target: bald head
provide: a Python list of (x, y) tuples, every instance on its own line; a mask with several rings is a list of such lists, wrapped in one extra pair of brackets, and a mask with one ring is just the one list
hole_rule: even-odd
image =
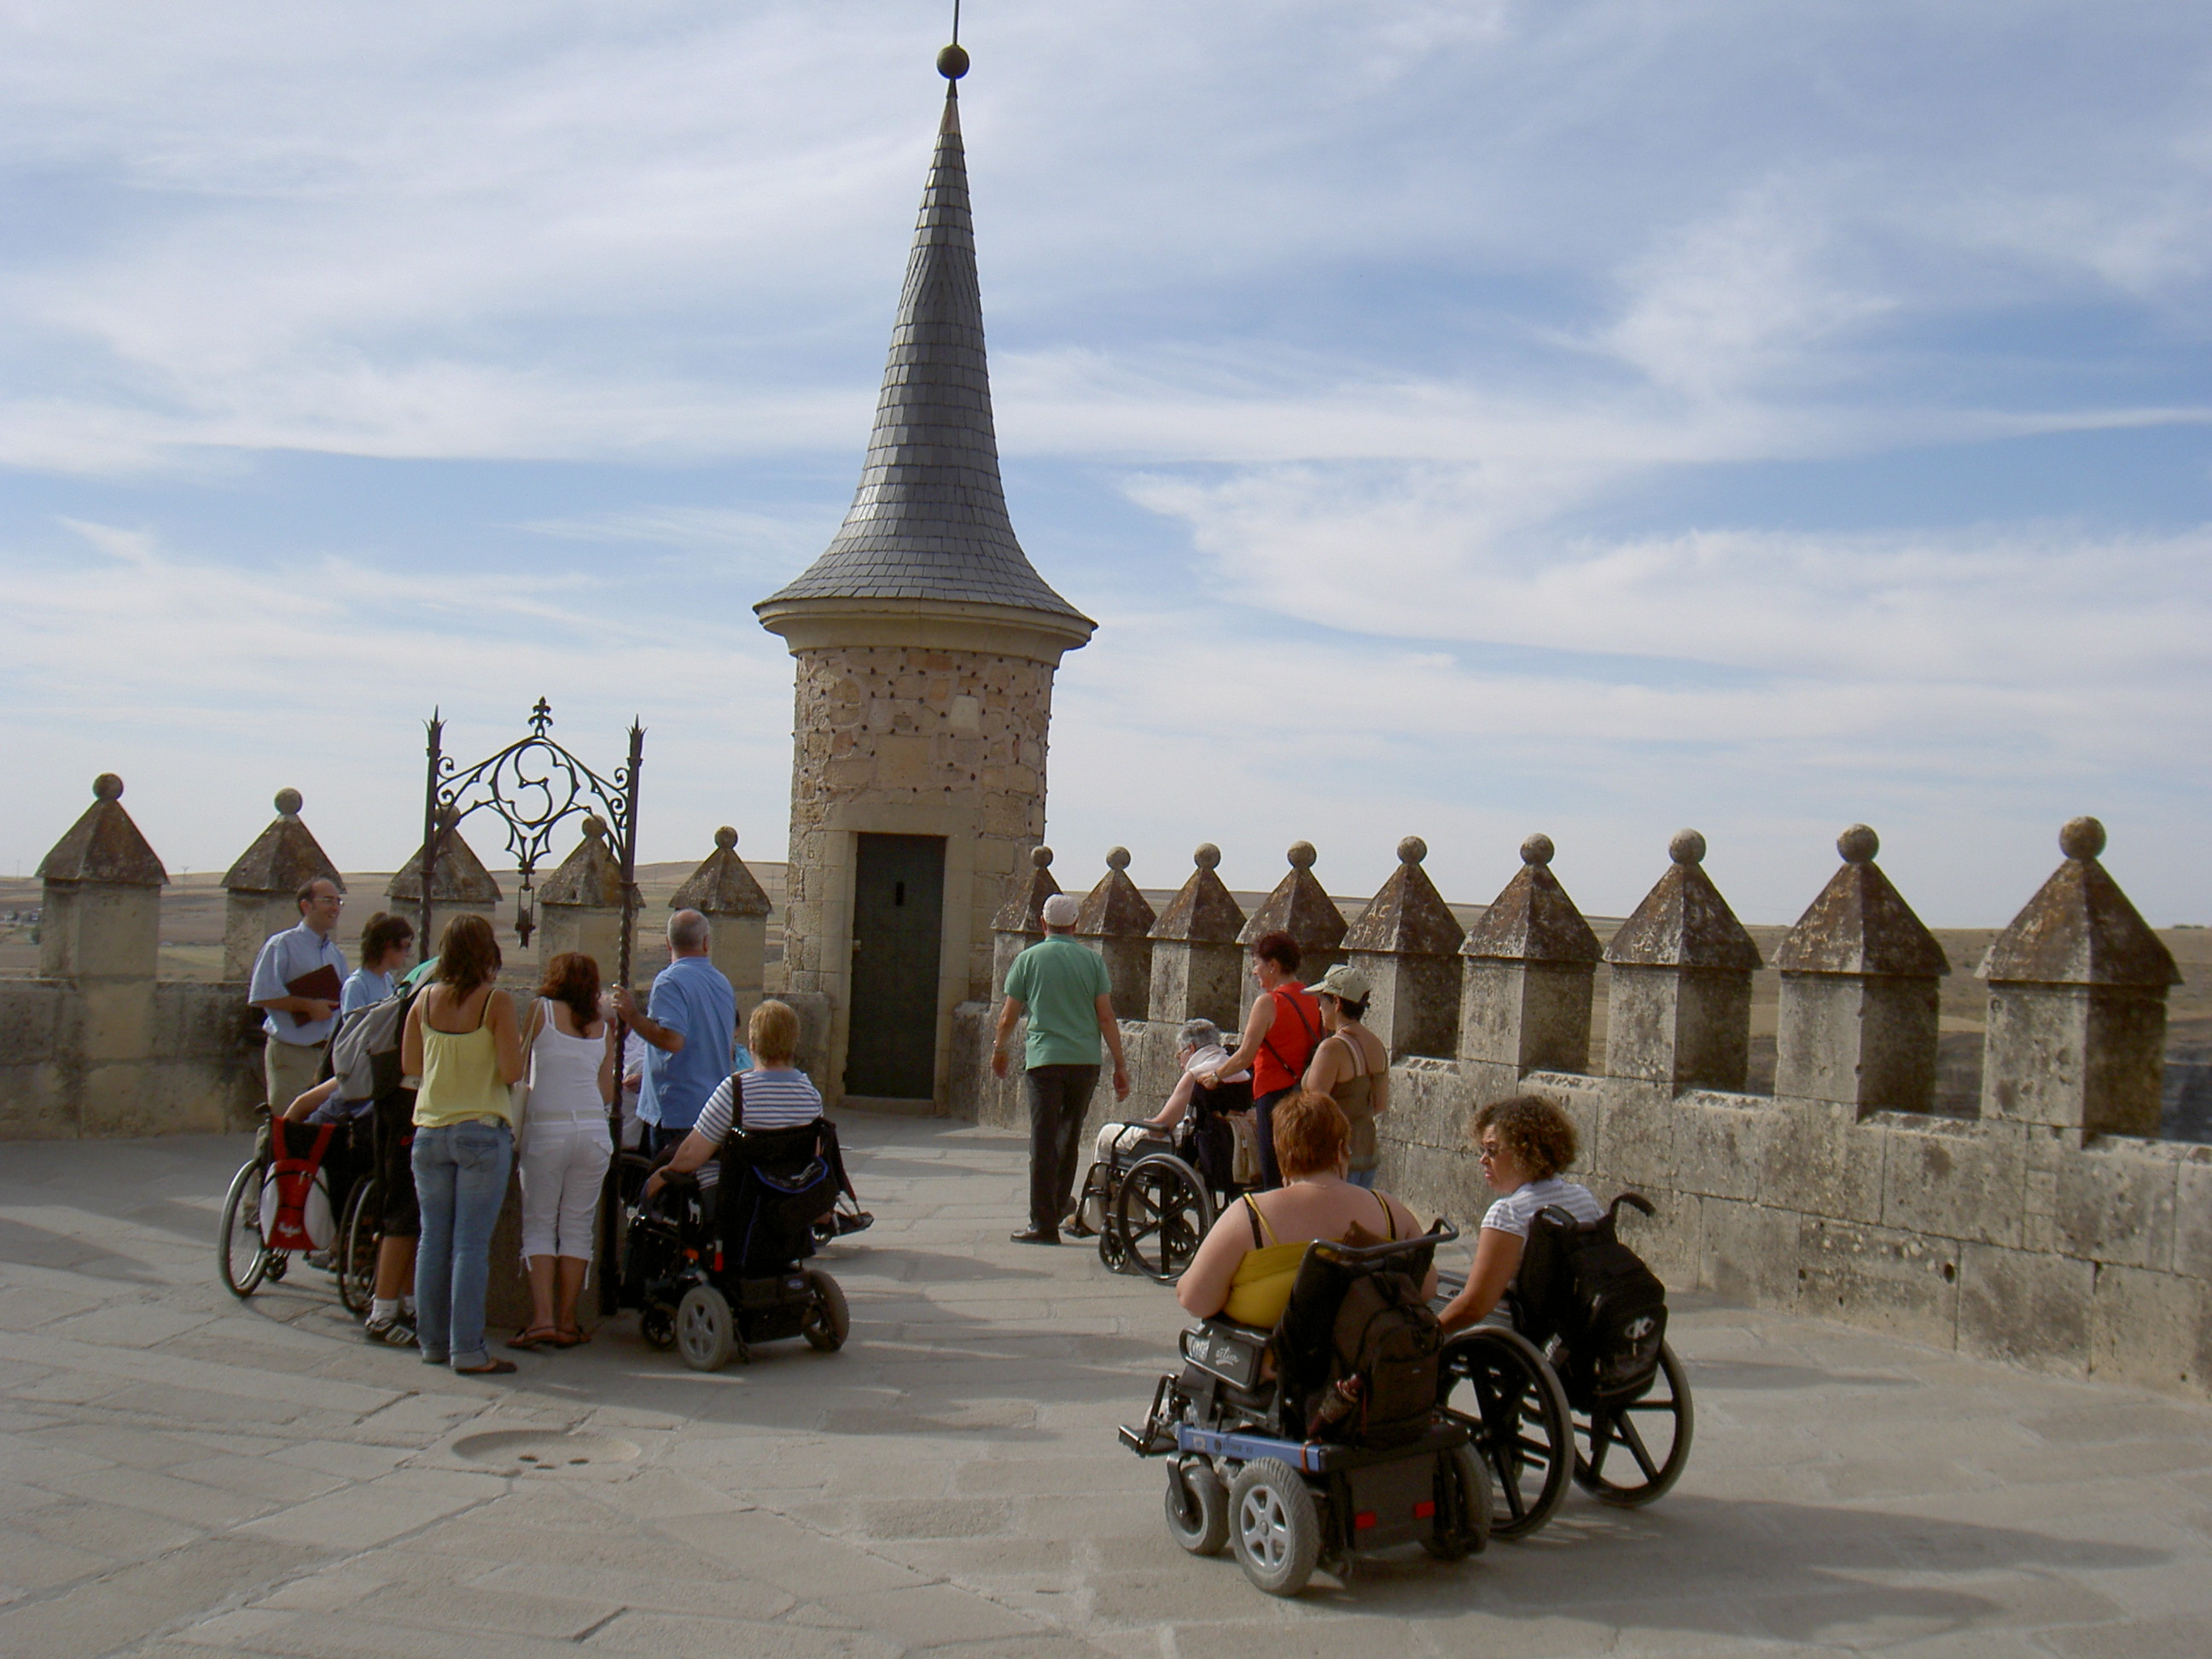
[(672, 955), (678, 957), (704, 955), (708, 951), (711, 938), (711, 929), (708, 919), (701, 913), (693, 909), (682, 909), (672, 915), (667, 927), (667, 939)]

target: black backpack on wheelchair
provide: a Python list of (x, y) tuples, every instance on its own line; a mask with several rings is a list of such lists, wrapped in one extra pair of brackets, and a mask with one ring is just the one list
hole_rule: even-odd
[(1535, 1216), (1511, 1291), (1513, 1324), (1539, 1350), (1557, 1346), (1552, 1356), (1569, 1401), (1578, 1411), (1607, 1407), (1634, 1397), (1646, 1387), (1658, 1366), (1668, 1319), (1664, 1285), (1639, 1257), (1617, 1237), (1617, 1212), (1625, 1202), (1649, 1217), (1654, 1207), (1639, 1194), (1624, 1192), (1598, 1220), (1583, 1224), (1558, 1206), (1548, 1206)]

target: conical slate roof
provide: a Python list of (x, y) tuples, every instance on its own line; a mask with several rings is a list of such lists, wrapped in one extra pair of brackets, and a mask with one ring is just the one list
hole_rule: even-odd
[(1006, 508), (993, 419), (966, 173), (955, 86), (951, 84), (902, 292), (870, 446), (853, 505), (830, 546), (801, 576), (755, 607), (763, 617), (796, 603), (817, 600), (947, 601), (1013, 608), (1054, 619), (1079, 643), (1095, 626), (1040, 579), (1018, 541)]

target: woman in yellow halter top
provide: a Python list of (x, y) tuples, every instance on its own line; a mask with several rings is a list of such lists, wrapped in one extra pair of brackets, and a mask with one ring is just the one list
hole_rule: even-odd
[[(1342, 1111), (1328, 1095), (1307, 1091), (1276, 1108), (1271, 1127), (1285, 1186), (1229, 1206), (1210, 1231), (1176, 1286), (1179, 1303), (1188, 1312), (1201, 1318), (1219, 1314), (1244, 1323), (1271, 1328), (1280, 1319), (1308, 1243), (1321, 1238), (1361, 1246), (1415, 1237), (1422, 1231), (1408, 1210), (1394, 1199), (1346, 1181), (1350, 1127)], [(1431, 1267), (1423, 1294), (1435, 1294), (1435, 1272)]]

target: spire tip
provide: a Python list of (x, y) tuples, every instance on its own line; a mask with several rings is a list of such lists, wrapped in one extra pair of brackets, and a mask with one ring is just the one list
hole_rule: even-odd
[(939, 72), (950, 82), (956, 82), (968, 72), (970, 62), (968, 52), (956, 42), (945, 46), (937, 56), (936, 64)]

